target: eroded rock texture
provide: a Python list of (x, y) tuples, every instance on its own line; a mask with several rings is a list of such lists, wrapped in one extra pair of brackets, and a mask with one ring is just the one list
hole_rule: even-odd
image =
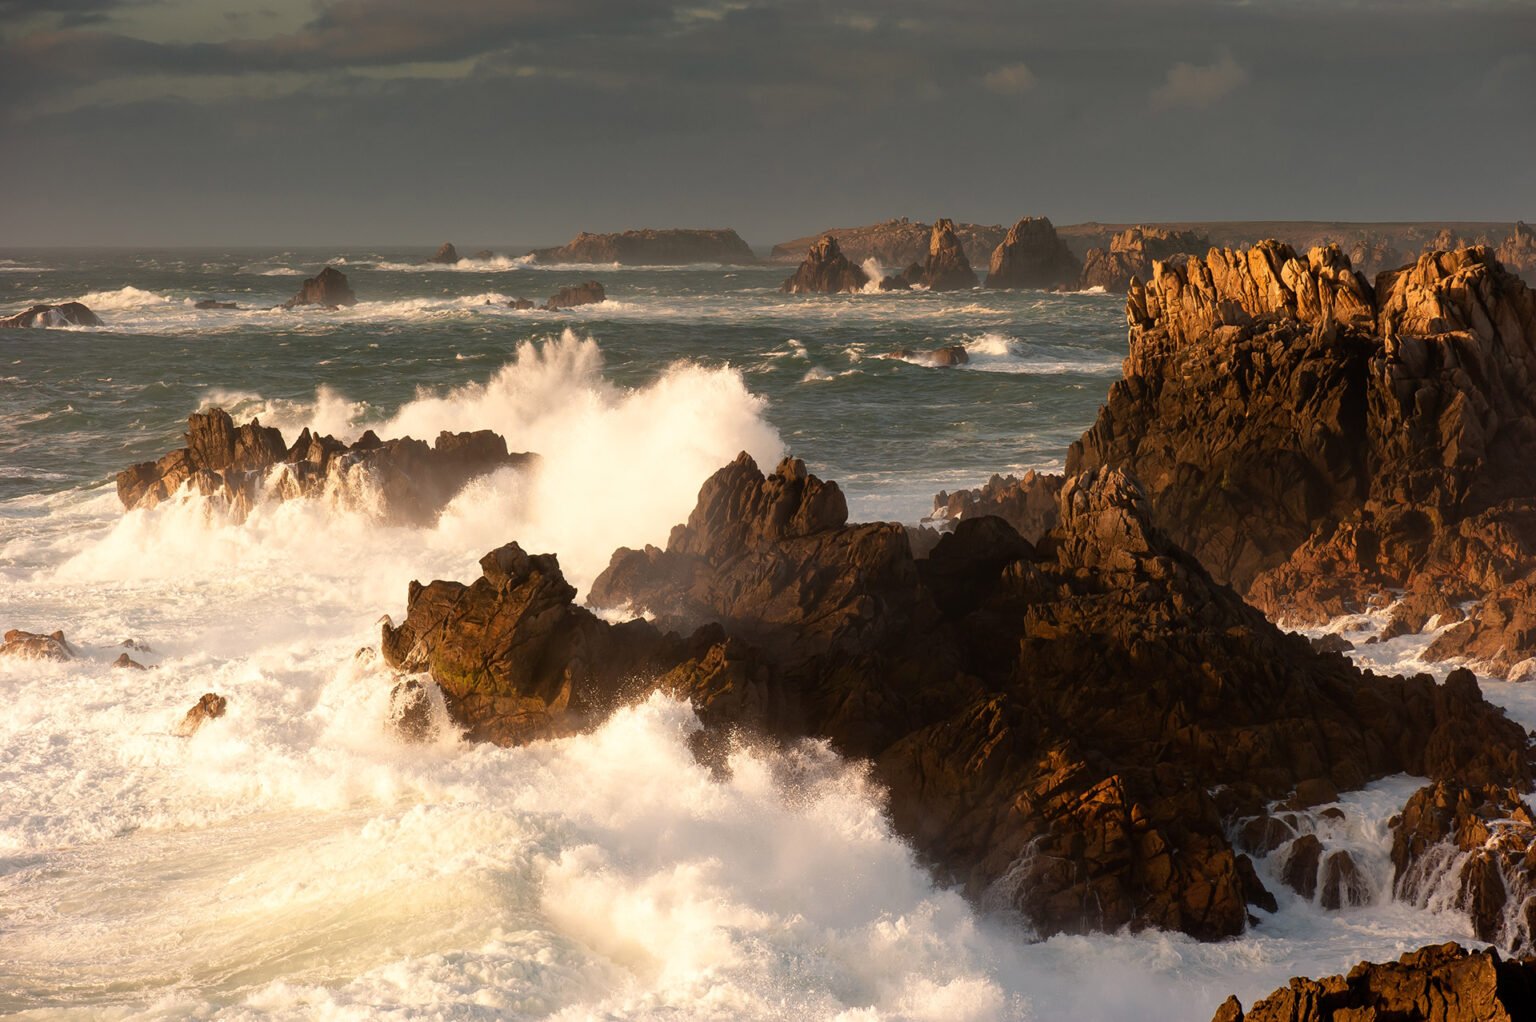
[(1016, 222), (991, 255), (985, 286), (992, 288), (1023, 288), (1046, 289), (1075, 288), (1082, 273), (1082, 265), (1058, 236), (1049, 218), (1025, 217)]
[(952, 220), (946, 218), (936, 221), (932, 229), (927, 257), (920, 281), (933, 291), (967, 290), (977, 286), (976, 276), (954, 231)]
[(1116, 233), (1112, 238), (1108, 249), (1096, 248), (1088, 250), (1083, 260), (1080, 284), (1082, 288), (1103, 287), (1108, 293), (1124, 293), (1133, 279), (1150, 279), (1153, 261), (1168, 260), (1179, 255), (1203, 254), (1212, 247), (1209, 238), (1197, 232), (1138, 226)]
[(843, 254), (835, 237), (829, 234), (821, 237), (808, 251), (805, 258), (794, 274), (782, 284), (780, 290), (787, 293), (820, 293), (859, 292), (869, 283), (869, 276), (861, 267), (853, 263)]
[(1125, 473), (1105, 467), (1061, 482), (1055, 525), (1033, 544), (995, 517), (964, 518), (922, 561), (913, 558), (904, 528), (892, 523), (848, 524), (842, 492), (789, 459), (766, 477), (745, 454), (707, 481), (687, 522), (674, 529), (665, 549), (619, 550), (592, 588), (591, 603), (652, 617), (612, 626), (578, 605), (553, 556), (530, 556), (513, 543), (487, 555), (478, 580), (411, 585), (406, 620), (383, 631), (386, 661), (405, 672), (428, 671), (441, 687), (450, 716), (473, 737), (508, 743), (580, 730), (627, 700), (658, 688), (691, 700), (711, 735), (736, 727), (779, 738), (824, 737), (845, 755), (866, 758), (889, 792), (892, 819), (939, 875), (979, 899), (1015, 906), (1044, 933), (1156, 926), (1214, 939), (1243, 930), (1248, 897), (1263, 897), (1225, 835), (1223, 820), (1311, 783), (1324, 790), (1351, 788), (1390, 772), (1529, 783), (1525, 733), (1467, 688), (1416, 678), (1379, 678), (1274, 627), (1154, 527), (1148, 498)]
[(1416, 1020), (1431, 1022), (1518, 1022), (1536, 1017), (1536, 959), (1505, 961), (1497, 951), (1469, 951), (1452, 942), (1405, 954), (1395, 963), (1360, 963), (1346, 975), (1313, 980), (1295, 977), (1288, 986), (1260, 1000), (1245, 1012), (1236, 998), (1229, 998), (1215, 1014), (1213, 1022), (1394, 1022)]
[(1159, 523), (1214, 574), (1281, 621), (1310, 624), (1387, 601), (1392, 590), (1407, 590), (1393, 633), (1420, 630), (1434, 617), (1456, 621), (1468, 601), (1474, 609), (1434, 647), (1434, 656), (1468, 656), (1486, 670), (1508, 675), (1536, 653), (1536, 633), (1524, 598), (1536, 566), (1536, 296), (1482, 247), (1427, 254), (1410, 266), (1380, 274), (1373, 289), (1336, 248), (1314, 249), (1304, 258), (1282, 244), (1267, 241), (1245, 252), (1214, 250), (1206, 258), (1159, 265), (1148, 284), (1133, 283), (1127, 298), (1130, 352), (1097, 422), (1068, 453), (1069, 473), (1115, 464), (1133, 471), (1146, 487)]
[(327, 265), (314, 277), (305, 279), (299, 292), (284, 304), (284, 308), (312, 305), (329, 309), (354, 306), (357, 301), (345, 274)]
[(126, 509), (155, 506), (187, 486), (204, 496), (221, 498), (236, 517), (242, 520), (259, 500), (328, 496), (375, 511), (386, 521), (416, 524), (429, 523), (470, 480), (505, 466), (526, 466), (534, 455), (508, 453), (504, 438), (488, 430), (465, 433), (441, 433), (433, 444), (407, 437), (383, 442), (370, 430), (351, 445), (304, 430), (289, 448), (278, 429), (261, 426), (258, 420), (237, 427), (227, 412), (217, 408), (189, 416), (186, 445), (154, 461), (137, 464), (117, 474), (117, 492)]

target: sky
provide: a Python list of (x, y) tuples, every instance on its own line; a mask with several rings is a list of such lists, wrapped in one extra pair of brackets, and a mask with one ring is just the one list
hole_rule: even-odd
[(1024, 215), (1049, 215), (1056, 223), (1235, 219), (1536, 220), (1536, 0), (655, 0), (0, 0), (0, 245), (250, 245), (559, 243), (577, 232), (652, 226), (734, 227), (755, 246), (896, 216), (1008, 223)]

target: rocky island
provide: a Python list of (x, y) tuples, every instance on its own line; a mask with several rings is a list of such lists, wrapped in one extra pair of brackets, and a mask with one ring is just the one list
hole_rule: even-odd
[(534, 263), (551, 264), (687, 265), (692, 264), (750, 265), (757, 261), (751, 249), (733, 229), (646, 229), (607, 234), (580, 233), (564, 246), (535, 250), (530, 254)]

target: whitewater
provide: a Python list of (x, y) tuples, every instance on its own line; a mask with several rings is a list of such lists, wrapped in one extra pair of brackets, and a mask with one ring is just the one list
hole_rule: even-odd
[[(993, 472), (1058, 467), (1066, 444), (1089, 424), (1124, 354), (1123, 321), (1113, 296), (1029, 293), (788, 298), (772, 290), (787, 269), (600, 269), (612, 301), (560, 315), (511, 311), (502, 296), (543, 296), (568, 280), (510, 259), (446, 275), (407, 252), (5, 253), (4, 306), (84, 299), (109, 325), (0, 338), (0, 628), (63, 629), (82, 657), (72, 662), (0, 661), (0, 1012), (27, 1018), (835, 1019), (840, 1020), (1207, 1019), (1231, 992), (1248, 1003), (1298, 974), (1320, 975), (1450, 938), (1474, 944), (1466, 918), (1393, 901), (1386, 821), (1420, 782), (1397, 776), (1343, 797), (1344, 819), (1308, 818), (1328, 848), (1349, 848), (1374, 890), (1370, 905), (1327, 913), (1276, 883), (1277, 862), (1257, 864), (1281, 906), (1240, 939), (1207, 945), (1161, 932), (1036, 939), (1020, 921), (937, 887), (887, 822), (879, 786), (823, 744), (735, 748), (724, 780), (694, 762), (690, 708), (657, 695), (622, 710), (590, 734), (513, 749), (464, 744), (445, 725), (428, 745), (402, 744), (389, 728), (392, 675), (376, 655), (381, 616), (402, 616), (409, 581), (475, 577), (479, 556), (507, 541), (558, 554), (563, 571), (583, 591), (619, 545), (663, 544), (709, 474), (744, 449), (764, 464), (790, 452), (846, 487), (854, 517), (918, 521), (937, 490), (980, 483)], [(198, 497), (124, 514), (111, 482), (114, 471), (176, 447), (188, 413), (216, 405), (295, 435), (306, 426), (346, 439), (489, 428), (542, 457), (534, 473), (503, 471), (471, 483), (427, 529), (380, 524), (365, 492), (259, 506), (239, 525)], [(362, 301), (351, 311), (280, 313), (270, 309), (326, 259), (346, 269)], [(229, 713), (183, 739), (172, 728), (203, 691), (225, 695)], [(960, 343), (972, 362), (947, 370), (882, 355)], [(1361, 648), (1378, 666), (1415, 670), (1422, 638)], [(1536, 706), (1520, 686), (1485, 681), (1484, 691), (1530, 727)], [(148, 672), (113, 669), (126, 641)], [(196, 310), (204, 297), (238, 301), (239, 310)]]

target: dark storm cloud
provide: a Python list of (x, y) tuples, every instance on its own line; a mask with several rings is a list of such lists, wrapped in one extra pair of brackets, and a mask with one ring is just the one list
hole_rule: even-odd
[[(235, 40), (185, 41), (112, 29), (113, 19), (82, 28), (52, 23), (8, 36), (0, 51), (0, 101), (13, 128), (36, 142), (0, 170), (7, 188), (37, 197), (12, 227), (45, 241), (72, 204), (98, 202), (97, 239), (145, 231), (143, 196), (206, 188), (209, 206), (195, 236), (239, 240), (260, 228), (293, 241), (432, 237), (450, 230), (482, 240), (558, 240), (582, 227), (601, 229), (661, 222), (735, 224), (757, 242), (838, 222), (902, 215), (1008, 220), (1028, 211), (1075, 219), (1322, 217), (1531, 217), (1530, 168), (1536, 160), (1529, 87), (1536, 78), (1536, 5), (1526, 2), (1108, 0), (1019, 3), (1005, 0), (661, 3), (648, 0), (341, 0), (289, 18), (284, 29)], [(292, 193), (306, 174), (347, 181), (351, 199), (309, 211)], [(41, 6), (0, 0), (0, 10), (34, 14)], [(76, 12), (111, 16), (109, 5), (76, 3)], [(154, 0), (147, 0), (133, 24), (153, 24)], [(217, 202), (234, 181), (241, 202)], [(121, 159), (92, 161), (108, 145)]]

